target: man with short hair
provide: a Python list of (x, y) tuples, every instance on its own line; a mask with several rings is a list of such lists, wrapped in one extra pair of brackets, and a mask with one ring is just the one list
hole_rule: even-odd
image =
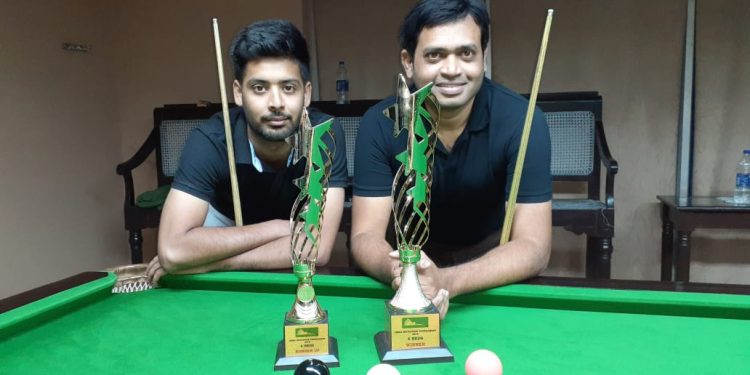
[[(149, 264), (148, 273), (154, 282), (164, 273), (193, 273), (232, 269), (255, 270), (291, 267), (289, 215), (299, 190), (292, 181), (304, 175), (304, 162), (293, 164), (290, 144), (285, 141), (297, 131), (305, 108), (310, 104), (311, 94), (309, 55), (304, 37), (294, 25), (284, 20), (258, 21), (241, 30), (232, 43), (230, 53), (234, 67), (235, 79), (232, 86), (237, 107), (229, 111), (234, 146), (241, 206), (244, 226), (235, 227), (225, 132), (221, 113), (215, 115), (191, 134), (185, 146), (173, 184), (164, 206), (161, 218), (158, 243), (158, 256)], [(322, 138), (334, 151), (331, 175), (327, 191), (317, 262), (322, 265), (328, 262), (341, 218), (346, 180), (345, 144), (341, 126), (334, 126), (335, 148), (330, 135)], [(310, 118), (311, 124), (318, 124), (328, 117), (311, 111)]]
[[(489, 37), (489, 15), (481, 0), (422, 0), (406, 16), (400, 31), (401, 61), (405, 73), (417, 88), (433, 82), (432, 92), (440, 105), (439, 121), (431, 187), (430, 236), (418, 265), (419, 279), (425, 294), (438, 305), (443, 305), (447, 295), (454, 296), (521, 280), (537, 274), (545, 268), (549, 258), (551, 235), (551, 204), (550, 143), (548, 129), (541, 110), (535, 112), (518, 198), (510, 242), (499, 247), (499, 237), (519, 147), (528, 100), (485, 77), (484, 58)], [(398, 138), (393, 138), (393, 122), (383, 115), (382, 111), (396, 101), (391, 97), (374, 106), (364, 116), (360, 126), (356, 146), (353, 194), (352, 253), (355, 260), (366, 272), (396, 288), (400, 285), (400, 264), (397, 254), (385, 238), (391, 212), (391, 184), (400, 164), (394, 157), (406, 148), (406, 135), (403, 131)]]

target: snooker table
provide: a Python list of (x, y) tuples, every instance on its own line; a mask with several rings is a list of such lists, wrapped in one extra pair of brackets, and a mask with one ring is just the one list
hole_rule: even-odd
[[(88, 272), (0, 301), (0, 374), (107, 373), (173, 374), (194, 373), (219, 374), (272, 374), (277, 344), (281, 339), (284, 315), (292, 305), (297, 280), (289, 273), (230, 272), (162, 278), (162, 288), (127, 294), (110, 293), (116, 278), (112, 273)], [(397, 365), (402, 374), (463, 374), (464, 361), (471, 352), (482, 347), (494, 351), (502, 359), (506, 374), (750, 374), (750, 295), (652, 290), (626, 290), (609, 288), (613, 281), (599, 283), (600, 288), (581, 287), (551, 278), (536, 278), (529, 283), (510, 285), (455, 298), (442, 325), (442, 336), (455, 356), (455, 363)], [(373, 335), (385, 326), (384, 302), (394, 294), (387, 286), (364, 276), (318, 274), (313, 278), (320, 304), (329, 311), (331, 335), (338, 339), (340, 367), (331, 369), (332, 374), (363, 374), (378, 361)], [(686, 284), (644, 283), (638, 285), (657, 285), (662, 289), (683, 289)]]

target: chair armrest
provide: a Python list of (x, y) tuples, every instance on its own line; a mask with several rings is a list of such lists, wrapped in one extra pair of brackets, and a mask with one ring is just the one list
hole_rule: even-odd
[(124, 175), (125, 173), (129, 173), (144, 162), (147, 157), (155, 150), (157, 142), (155, 130), (151, 130), (150, 134), (133, 156), (128, 160), (117, 165), (116, 170), (117, 174)]
[(606, 170), (605, 195), (605, 203), (608, 208), (614, 208), (614, 176), (618, 171), (619, 169), (617, 161), (612, 158), (606, 139), (603, 127), (603, 123), (601, 121), (597, 121), (595, 134), (597, 139), (598, 150), (602, 164), (605, 166)]
[(132, 170), (142, 164), (151, 153), (155, 150), (157, 143), (157, 136), (155, 130), (151, 130), (150, 134), (134, 155), (128, 160), (117, 165), (116, 169), (116, 173), (123, 176), (125, 187), (125, 206), (133, 206), (135, 203), (134, 188), (132, 176)]
[(600, 155), (600, 158), (607, 171), (608, 174), (616, 174), (618, 171), (618, 165), (617, 161), (613, 159), (610, 152), (606, 138), (604, 132), (603, 125), (601, 121), (596, 121), (596, 135), (598, 147), (598, 151)]

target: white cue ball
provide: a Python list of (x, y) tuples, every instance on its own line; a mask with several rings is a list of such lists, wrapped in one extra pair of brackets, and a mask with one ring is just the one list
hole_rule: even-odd
[(502, 375), (503, 371), (503, 366), (498, 356), (491, 351), (484, 349), (479, 349), (470, 354), (466, 361), (465, 367), (466, 375)]
[(381, 363), (374, 366), (367, 372), (367, 375), (400, 375), (400, 372), (393, 365)]

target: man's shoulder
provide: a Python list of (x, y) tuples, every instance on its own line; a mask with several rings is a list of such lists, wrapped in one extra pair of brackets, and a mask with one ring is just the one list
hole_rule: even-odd
[(367, 110), (363, 116), (363, 121), (376, 121), (380, 120), (387, 119), (383, 113), (384, 110), (397, 102), (395, 96), (391, 96), (382, 100), (371, 107)]
[(491, 108), (498, 108), (498, 104), (502, 104), (500, 108), (504, 108), (510, 110), (521, 110), (525, 113), (529, 100), (523, 96), (519, 94), (507, 87), (499, 83), (489, 79), (485, 79), (484, 86), (487, 91), (488, 91), (490, 99), (489, 104)]
[(321, 111), (316, 108), (312, 107), (308, 107), (308, 114), (310, 122), (314, 127), (334, 117), (330, 115)]
[[(205, 136), (213, 141), (221, 142), (225, 142), (226, 137), (225, 132), (223, 116), (223, 112), (217, 112), (200, 124), (195, 131), (204, 134)], [(231, 125), (233, 129), (237, 125), (239, 116), (241, 116), (243, 109), (238, 106), (229, 109), (229, 117), (231, 120)]]

